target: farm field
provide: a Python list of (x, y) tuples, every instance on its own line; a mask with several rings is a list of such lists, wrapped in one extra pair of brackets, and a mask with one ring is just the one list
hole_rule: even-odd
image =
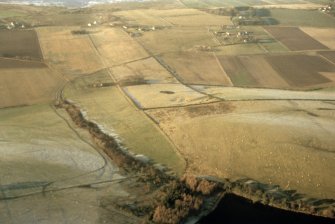
[(259, 5), (267, 4), (267, 2), (266, 1), (256, 0), (247, 0), (239, 1), (229, 0), (225, 1), (215, 0), (207, 0), (203, 1), (199, 0), (182, 0), (182, 3), (189, 7), (200, 8), (222, 7), (242, 6), (246, 6), (256, 4), (261, 4)]
[[(248, 88), (230, 87), (210, 86), (206, 86), (200, 85), (202, 86), (193, 85), (192, 87), (203, 93), (215, 96), (215, 97), (223, 99), (228, 101), (243, 100), (291, 100), (289, 99), (296, 100), (335, 100), (335, 96), (334, 92), (330, 90), (328, 91), (324, 90), (316, 91), (302, 91), (284, 90), (276, 89), (254, 88)], [(334, 72), (332, 75), (334, 76)]]
[(261, 87), (272, 88), (281, 88), (286, 89), (291, 88), (295, 89), (296, 88), (310, 89), (316, 87), (332, 85), (332, 81), (321, 74), (323, 72), (333, 73), (335, 70), (335, 66), (329, 62), (318, 56), (310, 56), (301, 54), (303, 55), (271, 55), (263, 56), (265, 55), (253, 56), (228, 56), (220, 57), (220, 61), (224, 69), (230, 78), (234, 86)]
[(155, 15), (156, 10), (129, 10), (125, 11), (122, 11), (114, 13), (113, 15), (123, 18), (123, 20), (127, 21), (128, 24), (146, 25), (157, 26), (167, 26), (171, 25), (170, 23), (157, 15)]
[(0, 57), (16, 57), (34, 60), (41, 60), (42, 56), (40, 48), (38, 39), (35, 30), (17, 30), (13, 31), (5, 30), (0, 30), (0, 42), (5, 44), (0, 44)]
[(207, 28), (203, 27), (187, 27), (183, 28), (175, 27), (170, 29), (164, 30), (160, 30), (153, 32), (149, 32), (138, 38), (141, 43), (154, 54), (166, 53), (167, 52), (184, 51), (191, 50), (198, 47), (203, 45), (206, 46), (214, 46), (218, 44), (213, 38), (213, 36), (208, 32)]
[(326, 0), (322, 1), (318, 1), (318, 0), (313, 1), (285, 0), (237, 0), (239, 1), (233, 0), (228, 0), (224, 1), (216, 0), (203, 0), (205, 1), (197, 0), (182, 0), (182, 3), (186, 5), (187, 7), (202, 8), (226, 7), (243, 6), (266, 7), (274, 8), (272, 7), (286, 8), (291, 9), (289, 8), (297, 9), (295, 8), (301, 9), (318, 8), (319, 4), (326, 4), (329, 2)]
[(188, 8), (178, 8), (180, 9), (159, 10), (153, 9), (133, 10), (129, 10), (117, 12), (116, 11), (113, 15), (121, 17), (123, 21), (125, 21), (129, 24), (133, 25), (137, 24), (138, 25), (166, 26), (169, 27), (174, 25), (181, 26), (211, 26), (216, 25), (231, 24), (230, 18), (226, 16), (217, 16), (205, 13), (199, 10)]
[(270, 4), (264, 5), (256, 5), (255, 8), (262, 8), (275, 9), (279, 9), (304, 10), (315, 10), (323, 6), (323, 4), (311, 3), (305, 2), (307, 1), (301, 2), (283, 1), (282, 2), (278, 1), (277, 3), (272, 1), (268, 1), (266, 2)]
[(123, 87), (124, 90), (130, 99), (132, 99), (139, 108), (144, 109), (160, 107), (165, 107), (182, 106), (196, 104), (212, 102), (216, 100), (203, 94), (199, 93), (195, 91), (190, 88), (180, 84), (151, 84), (149, 85), (142, 85)]
[(150, 58), (128, 63), (123, 65), (112, 67), (111, 70), (117, 82), (123, 85), (145, 84), (146, 83), (176, 83), (177, 81), (172, 75), (168, 73), (169, 72), (157, 62), (154, 58), (150, 57)]
[(56, 27), (46, 28), (38, 28), (37, 32), (39, 36), (40, 42), (45, 60), (62, 73), (68, 77), (66, 78), (72, 78), (79, 75), (84, 74), (90, 73), (94, 72), (103, 68), (104, 66), (100, 60), (94, 47), (89, 37), (88, 36), (76, 35), (71, 34), (71, 30), (78, 30), (78, 27), (70, 27), (68, 28)]
[(274, 53), (289, 52), (289, 50), (286, 46), (279, 42), (271, 42), (269, 43), (259, 43), (260, 46), (261, 44), (262, 49), (266, 51), (264, 52), (270, 53)]
[(320, 56), (321, 55), (333, 63), (335, 63), (335, 51), (326, 51), (324, 52), (319, 52)]
[(286, 56), (273, 56), (267, 57), (268, 61), (272, 66), (291, 86), (302, 87), (307, 87), (319, 84), (323, 84), (331, 81), (318, 73), (323, 72), (335, 72), (335, 66), (327, 61), (317, 56), (297, 55), (288, 55)]
[(281, 42), (285, 45), (290, 49), (294, 51), (305, 50), (313, 50), (328, 49), (327, 47), (314, 39), (296, 27), (265, 27), (265, 29), (277, 39), (277, 40)]
[[(330, 27), (334, 28), (335, 26), (335, 18), (322, 13), (317, 10), (310, 10), (290, 9), (270, 9), (271, 17), (278, 21), (280, 25), (285, 26), (293, 26), (322, 27)], [(309, 19), (312, 18), (314, 19)]]
[(219, 56), (220, 55), (241, 55), (250, 54), (248, 55), (257, 54), (261, 54), (266, 52), (260, 45), (252, 43), (248, 44), (244, 44), (232, 45), (228, 45), (217, 47), (218, 51), (218, 52), (215, 53)]
[(103, 57), (105, 61), (106, 65), (111, 66), (129, 62), (136, 60), (142, 59), (148, 57), (148, 55), (144, 49), (125, 32), (123, 30), (110, 28), (110, 29), (99, 30), (99, 31), (95, 33), (90, 35), (93, 41), (94, 45), (98, 51)]
[[(224, 65), (224, 69), (225, 67), (234, 79), (236, 84), (243, 83), (243, 78), (244, 79), (249, 79), (245, 76), (251, 75), (252, 79), (256, 81), (257, 85), (264, 87), (273, 88), (285, 88), (289, 87), (288, 83), (279, 75), (274, 71), (270, 64), (266, 62), (266, 57), (262, 56), (241, 56), (234, 60), (235, 59), (222, 58), (221, 60)], [(245, 72), (244, 70), (237, 71), (237, 77), (234, 77), (234, 73), (235, 65), (237, 69), (237, 67), (246, 68)], [(234, 61), (227, 63), (238, 63), (236, 64), (227, 64), (227, 68), (225, 62), (230, 60)], [(242, 75), (241, 78), (242, 80), (239, 80), (239, 74)], [(233, 68), (229, 67), (233, 65)], [(248, 82), (252, 82), (251, 80)]]
[(55, 97), (55, 93), (64, 81), (57, 73), (51, 70), (42, 63), (30, 62), (7, 59), (0, 59), (0, 87), (1, 91), (0, 98), (0, 108), (7, 107), (27, 105), (31, 105), (33, 104), (47, 102), (51, 100)]
[(229, 16), (219, 16), (208, 14), (202, 12), (200, 13), (199, 11), (199, 14), (193, 15), (180, 15), (173, 17), (165, 17), (164, 19), (174, 25), (179, 26), (208, 26), (227, 25), (232, 25), (232, 23)]
[[(235, 49), (236, 54), (246, 54), (262, 52), (267, 53), (286, 52), (290, 51), (289, 49), (276, 39), (270, 34), (265, 29), (266, 26), (262, 27), (263, 26), (242, 26), (235, 32), (246, 30), (247, 32), (251, 32), (254, 37), (255, 37), (256, 41), (246, 44), (240, 44), (240, 49), (237, 47), (236, 51)], [(248, 48), (249, 46), (249, 51), (246, 50), (248, 49), (242, 49), (244, 48)], [(228, 45), (223, 47), (226, 48), (230, 46)], [(233, 48), (236, 46), (232, 45), (231, 47)]]
[(104, 16), (100, 17), (100, 15), (82, 12), (83, 13), (63, 12), (62, 11), (58, 13), (58, 14), (50, 16), (44, 17), (46, 16), (37, 16), (32, 18), (32, 22), (44, 21), (43, 22), (43, 23), (49, 26), (63, 26), (64, 28), (78, 26), (78, 27), (87, 25), (89, 23), (93, 23), (91, 22), (96, 21), (100, 23), (103, 23), (107, 21), (107, 18)]
[(175, 70), (183, 81), (183, 83), (192, 84), (208, 84), (229, 86), (233, 85), (228, 76), (221, 66), (219, 61), (214, 53), (196, 52), (192, 53), (186, 52), (181, 53), (176, 53), (164, 54), (162, 57), (165, 63), (166, 63)]
[(309, 35), (319, 42), (326, 46), (330, 49), (335, 49), (335, 37), (334, 39), (335, 33), (335, 29), (325, 28), (316, 28), (304, 27), (300, 27), (301, 30)]
[(219, 59), (223, 67), (230, 78), (232, 82), (235, 86), (251, 86), (258, 85), (256, 78), (251, 75), (245, 66), (243, 66), (241, 59), (238, 57), (223, 57)]
[[(121, 2), (76, 8), (24, 5), (0, 5), (0, 223), (40, 223), (46, 220), (55, 223), (183, 223), (209, 211), (227, 194), (264, 204), (266, 209), (283, 208), (294, 214), (305, 213), (334, 218), (335, 194), (334, 164), (335, 142), (335, 19), (330, 12), (319, 8), (329, 4), (323, 0), (148, 0), (150, 1)], [(236, 213), (242, 217), (250, 209), (238, 208)], [(219, 223), (225, 223), (228, 217), (219, 217)], [(258, 206), (250, 202), (251, 210)]]
[[(64, 93), (65, 97), (77, 103), (82, 109), (86, 111), (89, 119), (93, 120), (101, 125), (110, 133), (118, 135), (121, 140), (123, 145), (131, 151), (137, 154), (143, 154), (154, 160), (155, 162), (163, 164), (170, 168), (176, 173), (181, 174), (184, 170), (185, 166), (185, 162), (175, 150), (173, 145), (166, 137), (144, 113), (136, 108), (120, 91), (117, 87), (91, 88), (86, 86), (93, 83), (94, 77), (90, 76), (78, 79), (72, 84), (67, 86)], [(105, 73), (99, 73), (100, 78), (108, 79), (108, 75)]]
[(13, 17), (22, 16), (22, 13), (18, 12), (20, 11), (12, 10), (5, 10), (7, 11), (3, 10), (3, 12), (1, 9), (0, 14), (0, 19), (8, 18), (9, 17)]
[(335, 193), (331, 176), (334, 169), (333, 153), (334, 138), (333, 120), (328, 120), (332, 113), (331, 110), (321, 110), (317, 108), (333, 108), (334, 106), (326, 103), (318, 102), (276, 102), (228, 102), (177, 108), (150, 110), (146, 112), (155, 119), (182, 152), (189, 160), (189, 167), (188, 172), (200, 175), (210, 175), (221, 177), (237, 178), (247, 176), (265, 183), (276, 183), (287, 189), (295, 189), (312, 197), (333, 198)]

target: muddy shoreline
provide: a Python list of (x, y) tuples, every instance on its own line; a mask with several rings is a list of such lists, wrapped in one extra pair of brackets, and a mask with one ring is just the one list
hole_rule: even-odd
[[(106, 132), (102, 126), (91, 121), (80, 107), (70, 100), (62, 100), (56, 103), (56, 107), (60, 109), (65, 109), (75, 124), (79, 127), (88, 131), (96, 145), (104, 151), (123, 171), (127, 175), (135, 175), (139, 176), (138, 181), (147, 188), (145, 194), (132, 205), (118, 205), (120, 209), (124, 210), (150, 223), (197, 223), (201, 218), (206, 216), (210, 217), (209, 213), (226, 209), (222, 204), (227, 198), (236, 197), (240, 200), (248, 200), (251, 206), (241, 210), (241, 214), (247, 212), (254, 207), (254, 203), (264, 206), (260, 211), (266, 211), (267, 207), (273, 209), (274, 213), (278, 212), (287, 212), (293, 217), (301, 215), (307, 220), (317, 219), (319, 218), (331, 222), (335, 217), (335, 200), (331, 199), (320, 199), (308, 198), (292, 190), (284, 190), (277, 186), (262, 184), (250, 179), (241, 179), (236, 181), (217, 179), (209, 177), (202, 177), (188, 176), (178, 177), (169, 169), (159, 164), (156, 164), (144, 155), (136, 155), (123, 147), (121, 142), (114, 136)], [(207, 221), (200, 221), (201, 224)]]

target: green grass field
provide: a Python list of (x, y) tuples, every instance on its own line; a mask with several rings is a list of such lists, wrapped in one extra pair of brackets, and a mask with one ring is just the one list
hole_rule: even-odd
[(22, 16), (25, 14), (16, 11), (6, 10), (0, 10), (0, 19), (8, 18), (13, 17)]
[[(175, 150), (173, 145), (155, 124), (141, 111), (136, 108), (122, 93), (116, 86), (97, 88), (89, 88), (88, 85), (94, 83), (97, 77), (88, 76), (87, 78), (76, 79), (78, 80), (67, 87), (64, 93), (66, 98), (68, 98), (74, 101), (87, 111), (89, 119), (93, 120), (104, 126), (106, 130), (117, 133), (125, 146), (133, 152), (139, 154), (143, 154), (151, 158), (156, 162), (166, 165), (180, 175), (185, 167), (185, 163)], [(107, 81), (108, 77), (107, 73), (96, 74), (100, 77), (98, 78)]]

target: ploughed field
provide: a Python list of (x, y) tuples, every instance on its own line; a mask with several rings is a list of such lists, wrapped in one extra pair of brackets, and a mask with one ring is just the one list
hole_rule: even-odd
[(335, 65), (327, 60), (319, 56), (320, 55), (313, 56), (301, 54), (291, 54), (289, 55), (243, 56), (225, 56), (220, 59), (230, 78), (235, 86), (255, 86), (271, 88), (275, 87), (280, 88), (311, 88), (319, 85), (332, 83), (334, 79), (330, 79), (322, 73), (330, 73), (335, 74)]
[(15, 57), (24, 58), (32, 60), (39, 60), (43, 57), (40, 49), (39, 42), (36, 32), (33, 30), (0, 30), (0, 42), (2, 43), (0, 46), (0, 56), (5, 57)]
[(278, 40), (288, 47), (288, 48), (293, 51), (306, 50), (329, 49), (327, 47), (311, 37), (306, 34), (298, 28), (296, 27), (266, 27), (266, 30)]
[[(334, 172), (335, 120), (335, 62), (334, 25), (324, 18), (335, 19), (317, 10), (322, 1), (242, 1), (214, 1), (183, 0), (154, 3), (150, 2), (109, 5), (78, 9), (58, 9), (54, 13), (49, 9), (31, 6), (18, 6), (20, 14), (5, 14), (0, 10), (0, 37), (0, 189), (2, 193), (0, 200), (0, 222), (8, 223), (35, 222), (48, 218), (53, 222), (136, 223), (145, 220), (160, 222), (178, 217), (164, 206), (171, 206), (180, 213), (181, 199), (157, 206), (154, 186), (165, 182), (156, 177), (149, 180), (144, 177), (146, 171), (143, 167), (135, 174), (129, 171), (135, 167), (134, 163), (122, 166), (123, 160), (104, 153), (105, 146), (115, 145), (149, 167), (169, 175), (212, 177), (222, 181), (228, 179), (235, 183), (246, 179), (248, 183), (257, 183), (256, 196), (250, 191), (244, 191), (242, 196), (278, 207), (270, 197), (280, 192), (291, 192), (293, 196), (283, 199), (282, 208), (334, 218), (335, 194)], [(268, 26), (261, 24), (236, 26), (229, 15), (215, 15), (207, 8), (240, 6), (238, 10), (249, 12), (251, 4), (276, 19), (279, 24)], [(291, 21), (294, 15), (313, 15), (318, 21), (308, 23), (303, 19)], [(26, 22), (27, 28), (17, 27), (7, 30), (7, 25), (16, 20), (20, 23)], [(108, 144), (99, 138), (97, 129), (112, 140)], [(290, 201), (299, 194), (299, 206)], [(308, 203), (314, 206), (309, 210), (301, 210)], [(252, 35), (244, 40), (241, 33)], [(76, 118), (74, 107), (80, 115)], [(51, 23), (52, 15), (57, 19)], [(283, 14), (287, 9), (287, 19)], [(88, 212), (80, 216), (83, 210)]]

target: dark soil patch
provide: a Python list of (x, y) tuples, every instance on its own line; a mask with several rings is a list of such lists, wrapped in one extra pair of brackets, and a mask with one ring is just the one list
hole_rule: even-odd
[(174, 94), (176, 92), (170, 91), (160, 91), (160, 93), (167, 94)]
[(0, 30), (0, 57), (16, 58), (15, 57), (34, 60), (38, 60), (42, 59), (42, 54), (36, 32), (33, 30)]
[(203, 105), (199, 105), (182, 108), (188, 113), (189, 116), (193, 118), (194, 117), (209, 115), (218, 114), (222, 114), (230, 112), (234, 109), (232, 105), (230, 103), (226, 102), (222, 103), (222, 102), (219, 103)]
[(119, 85), (122, 86), (128, 86), (143, 85), (148, 84), (148, 80), (145, 80), (145, 78), (141, 76), (137, 76), (136, 75), (132, 76), (124, 80), (119, 81)]
[(304, 50), (306, 50), (328, 49), (327, 47), (314, 39), (296, 27), (263, 27), (279, 41), (283, 43), (285, 45), (291, 50), (295, 51)]
[(43, 63), (34, 61), (26, 61), (11, 59), (0, 58), (0, 69), (5, 69), (26, 68), (42, 68), (47, 66)]
[(279, 74), (293, 87), (303, 87), (326, 83), (331, 81), (318, 73), (321, 72), (335, 72), (335, 66), (322, 58), (317, 56), (299, 55), (279, 55), (275, 56), (270, 56), (265, 58)]

